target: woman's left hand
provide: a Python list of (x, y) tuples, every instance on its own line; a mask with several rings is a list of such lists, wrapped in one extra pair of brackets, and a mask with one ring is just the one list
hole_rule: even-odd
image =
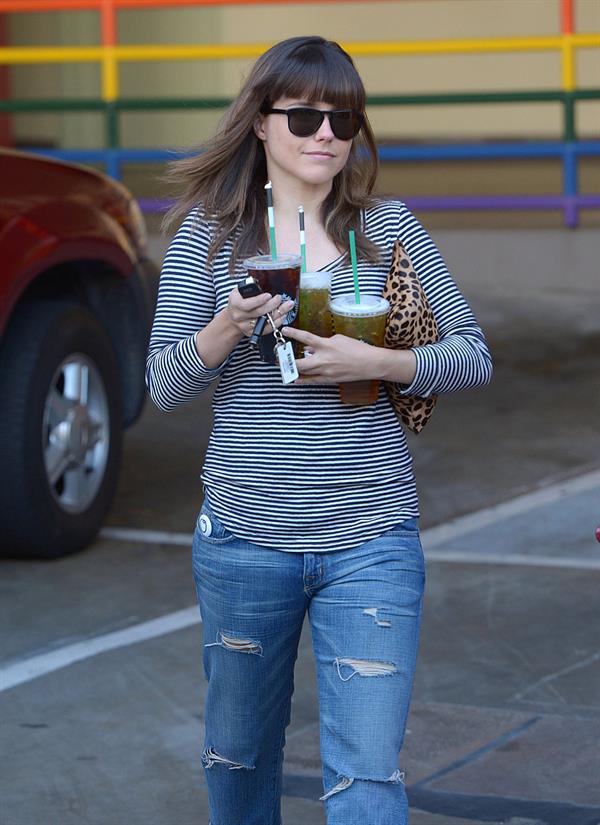
[(378, 373), (379, 355), (382, 349), (348, 337), (343, 335), (337, 334), (329, 338), (320, 337), (308, 332), (290, 327), (285, 327), (281, 330), (286, 337), (297, 341), (306, 347), (310, 354), (297, 360), (296, 364), (301, 378), (308, 379), (312, 382), (331, 384), (348, 381), (364, 380), (382, 377)]
[(306, 331), (285, 326), (281, 331), (286, 337), (303, 344), (310, 354), (295, 361), (300, 375), (299, 381), (328, 384), (335, 384), (343, 382), (378, 379), (410, 385), (413, 381), (416, 373), (416, 356), (412, 350), (399, 350), (373, 346), (340, 334), (336, 334), (329, 338), (320, 337)]

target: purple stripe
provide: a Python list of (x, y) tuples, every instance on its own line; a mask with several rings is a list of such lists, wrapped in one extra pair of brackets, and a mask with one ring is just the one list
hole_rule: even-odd
[[(419, 197), (406, 198), (405, 201), (410, 208), (427, 211), (446, 210), (454, 211), (480, 209), (532, 210), (551, 209), (589, 208), (594, 209), (600, 208), (600, 195), (591, 194), (572, 197), (566, 197), (561, 195), (477, 196)], [(143, 211), (149, 213), (158, 213), (165, 212), (173, 205), (174, 201), (165, 199), (155, 199), (141, 198), (137, 202)]]
[(437, 197), (413, 197), (404, 199), (408, 206), (412, 208), (426, 210), (460, 210), (487, 209), (491, 210), (500, 209), (563, 209), (568, 199), (561, 195), (532, 196), (522, 195), (508, 196), (459, 196)]
[(157, 213), (166, 212), (170, 207), (174, 205), (175, 201), (166, 199), (159, 199), (141, 198), (137, 200), (140, 209), (144, 212), (149, 213)]
[(586, 195), (580, 195), (575, 198), (577, 205), (581, 208), (600, 208), (600, 195), (594, 194), (590, 194)]

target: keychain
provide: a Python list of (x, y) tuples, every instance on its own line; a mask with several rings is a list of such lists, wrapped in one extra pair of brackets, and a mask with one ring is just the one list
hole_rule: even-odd
[(275, 354), (280, 370), (283, 383), (288, 384), (296, 380), (299, 376), (294, 356), (292, 342), (286, 341), (283, 335), (276, 326), (269, 312), (266, 316), (272, 328), (276, 343), (274, 347)]

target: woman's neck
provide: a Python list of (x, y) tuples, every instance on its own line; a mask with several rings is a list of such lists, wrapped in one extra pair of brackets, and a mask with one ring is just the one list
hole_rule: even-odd
[(321, 208), (331, 190), (331, 182), (319, 186), (305, 185), (296, 179), (292, 180), (271, 179), (273, 190), (273, 199), (276, 222), (280, 221), (286, 223), (291, 222), (298, 224), (298, 207), (302, 205), (306, 217), (312, 223), (321, 222)]

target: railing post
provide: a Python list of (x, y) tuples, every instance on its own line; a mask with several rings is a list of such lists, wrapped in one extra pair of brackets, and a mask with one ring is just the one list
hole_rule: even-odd
[(578, 226), (578, 207), (577, 203), (578, 185), (578, 162), (577, 155), (573, 142), (565, 143), (563, 153), (563, 195), (565, 199), (563, 212), (565, 225), (572, 228)]
[(114, 0), (101, 0), (101, 41), (103, 53), (102, 62), (102, 96), (106, 106), (105, 111), (105, 129), (107, 150), (106, 168), (109, 175), (117, 179), (121, 179), (121, 169), (118, 155), (119, 141), (119, 113), (115, 103), (118, 97), (119, 89), (118, 67), (115, 52), (115, 47), (118, 35), (116, 13)]

